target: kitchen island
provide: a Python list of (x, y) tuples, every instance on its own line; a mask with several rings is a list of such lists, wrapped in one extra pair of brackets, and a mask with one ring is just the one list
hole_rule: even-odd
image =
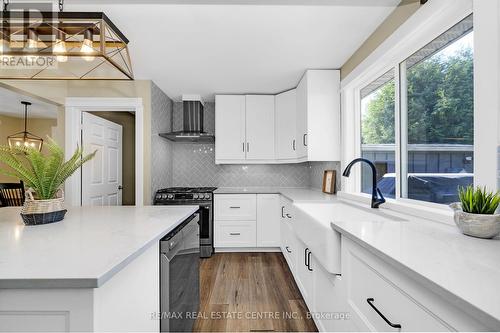
[(0, 208), (0, 331), (159, 331), (159, 323), (156, 316), (159, 310), (159, 240), (196, 211), (199, 206), (186, 206), (166, 207), (162, 206), (136, 207), (69, 207), (65, 220), (57, 223), (38, 226), (25, 226), (21, 221), (19, 208)]

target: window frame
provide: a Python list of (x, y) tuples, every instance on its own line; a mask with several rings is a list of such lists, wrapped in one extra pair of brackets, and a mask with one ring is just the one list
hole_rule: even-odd
[[(445, 0), (438, 2), (430, 2), (422, 7), (399, 28), (341, 82), (343, 125), (343, 153), (342, 166), (347, 165), (353, 158), (361, 156), (361, 90), (389, 70), (393, 70), (395, 75), (395, 179), (396, 183), (395, 192), (395, 199), (387, 199), (387, 206), (394, 209), (425, 208), (432, 213), (428, 218), (438, 219), (443, 216), (452, 217), (447, 205), (406, 198), (403, 196), (407, 191), (407, 183), (401, 182), (401, 177), (407, 170), (407, 112), (400, 112), (406, 109), (407, 103), (405, 95), (401, 93), (402, 89), (406, 89), (406, 80), (400, 76), (405, 74), (400, 67), (406, 59), (469, 15), (473, 13), (472, 0)], [(371, 196), (361, 192), (361, 167), (353, 168), (351, 177), (342, 179), (342, 191), (339, 195), (367, 203)], [(474, 151), (477, 151), (476, 140), (474, 140)], [(474, 177), (480, 170), (474, 168)], [(452, 223), (450, 218), (446, 223)]]

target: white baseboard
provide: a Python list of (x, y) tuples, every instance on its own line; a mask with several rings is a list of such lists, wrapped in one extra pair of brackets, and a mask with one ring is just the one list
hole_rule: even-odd
[(222, 248), (215, 248), (215, 252), (218, 253), (239, 252), (281, 252), (281, 251), (280, 247), (226, 247)]

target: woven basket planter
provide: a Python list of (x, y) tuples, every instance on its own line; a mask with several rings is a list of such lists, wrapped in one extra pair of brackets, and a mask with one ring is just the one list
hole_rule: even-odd
[(37, 225), (57, 222), (63, 220), (66, 212), (64, 208), (64, 192), (60, 189), (56, 194), (56, 198), (44, 200), (35, 200), (32, 190), (28, 190), (26, 193), (26, 197), (24, 205), (21, 212), (21, 216), (25, 225)]

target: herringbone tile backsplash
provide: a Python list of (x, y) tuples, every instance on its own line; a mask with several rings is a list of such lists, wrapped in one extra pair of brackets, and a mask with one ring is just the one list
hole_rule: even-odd
[[(152, 133), (152, 163), (160, 163), (156, 166), (152, 164), (152, 190), (168, 186), (211, 186), (224, 187), (257, 186), (304, 187), (322, 188), (323, 171), (327, 169), (335, 169), (339, 174), (339, 162), (311, 162), (295, 164), (265, 165), (215, 165), (215, 149), (214, 144), (204, 144), (172, 143)], [(215, 121), (215, 103), (205, 103), (205, 110), (204, 123), (206, 132), (214, 133)], [(182, 102), (171, 103), (171, 112), (172, 130), (180, 130), (182, 126)], [(155, 123), (163, 124), (166, 119), (164, 114), (158, 110), (152, 110), (152, 126), (161, 126)], [(163, 98), (157, 98), (153, 95), (152, 104), (168, 107)], [(155, 151), (153, 146), (157, 147), (163, 142), (163, 147)], [(158, 171), (158, 175), (153, 174)]]

